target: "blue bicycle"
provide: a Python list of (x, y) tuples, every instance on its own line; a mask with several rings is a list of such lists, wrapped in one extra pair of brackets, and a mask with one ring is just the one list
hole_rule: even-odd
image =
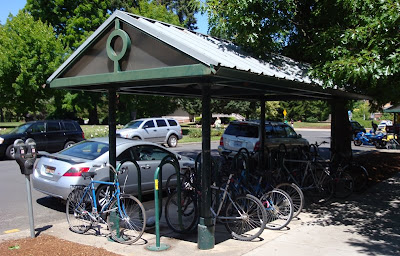
[[(87, 186), (83, 185), (74, 186), (74, 189), (69, 196), (66, 203), (66, 210), (67, 220), (72, 231), (78, 233), (83, 234), (91, 228), (103, 224), (107, 224), (113, 240), (125, 244), (131, 244), (139, 240), (144, 232), (146, 225), (146, 215), (145, 210), (142, 204), (136, 197), (127, 194), (121, 193), (120, 185), (118, 179), (118, 175), (124, 172), (126, 168), (117, 168), (118, 172), (112, 165), (107, 164), (99, 168), (107, 166), (114, 172), (114, 182), (95, 181), (93, 179), (96, 174), (96, 171), (81, 173), (85, 179), (90, 178), (91, 182)], [(101, 206), (98, 206), (95, 193), (95, 184), (109, 185), (113, 193), (110, 197), (105, 199)]]

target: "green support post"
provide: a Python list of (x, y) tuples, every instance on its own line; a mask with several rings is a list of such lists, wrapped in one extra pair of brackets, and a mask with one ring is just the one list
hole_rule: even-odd
[(202, 150), (201, 159), (202, 157), (201, 166), (201, 184), (202, 192), (201, 196), (200, 215), (198, 227), (198, 248), (202, 250), (206, 250), (214, 248), (215, 242), (215, 226), (210, 209), (211, 205), (211, 193), (210, 189), (211, 183), (211, 141), (210, 143), (211, 135), (211, 113), (210, 108), (211, 102), (210, 85), (208, 84), (202, 86)]
[[(160, 204), (162, 207), (162, 194), (160, 200), (159, 198), (162, 193), (162, 167), (166, 164), (170, 164), (174, 166), (176, 172), (177, 178), (177, 184), (178, 202), (180, 202), (181, 189), (180, 178), (180, 170), (179, 163), (176, 157), (171, 155), (167, 155), (169, 156), (164, 157), (154, 173), (154, 179), (155, 183), (154, 187), (155, 215), (155, 226), (156, 240), (156, 244), (147, 246), (146, 248), (151, 251), (161, 251), (169, 249), (170, 247), (169, 245), (160, 243), (160, 232), (159, 221), (161, 216), (160, 209)], [(178, 216), (180, 223), (182, 222), (181, 217), (181, 211), (180, 204), (178, 204)], [(161, 182), (158, 181), (161, 180)]]

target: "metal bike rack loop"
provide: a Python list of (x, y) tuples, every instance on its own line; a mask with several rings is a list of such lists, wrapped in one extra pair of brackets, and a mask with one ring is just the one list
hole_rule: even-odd
[[(180, 168), (178, 160), (175, 155), (166, 155), (162, 160), (160, 164), (157, 168), (154, 175), (154, 189), (155, 211), (155, 222), (156, 240), (156, 244), (147, 246), (146, 248), (151, 251), (161, 251), (169, 249), (170, 247), (169, 245), (160, 243), (160, 232), (159, 221), (161, 216), (160, 205), (162, 208), (162, 167), (166, 164), (170, 164), (174, 166), (176, 172), (177, 180), (177, 197), (178, 195), (177, 201), (180, 202), (181, 200), (180, 196), (181, 196), (180, 172)], [(178, 203), (178, 219), (181, 226), (182, 224), (182, 212), (181, 205), (182, 204)], [(161, 182), (158, 181), (161, 180)]]

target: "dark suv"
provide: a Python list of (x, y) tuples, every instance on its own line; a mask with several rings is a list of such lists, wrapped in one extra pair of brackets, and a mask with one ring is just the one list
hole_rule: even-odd
[(51, 153), (59, 151), (85, 139), (84, 134), (80, 126), (76, 121), (68, 120), (46, 120), (42, 121), (36, 121), (28, 122), (17, 127), (7, 134), (0, 135), (0, 159), (3, 159), (5, 156), (10, 159), (14, 159), (14, 151), (13, 144), (16, 139), (21, 139), (25, 140), (29, 138), (34, 139), (37, 144), (37, 150), (46, 151)]

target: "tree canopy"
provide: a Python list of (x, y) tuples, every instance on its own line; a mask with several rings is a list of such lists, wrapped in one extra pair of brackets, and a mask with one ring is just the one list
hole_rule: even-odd
[(52, 27), (40, 21), (35, 21), (30, 14), (20, 11), (15, 17), (11, 16), (5, 25), (0, 27), (0, 93), (2, 96), (0, 103), (0, 108), (3, 108), (14, 111), (21, 116), (38, 111), (42, 111), (44, 103), (52, 96), (52, 92), (44, 86), (47, 79), (62, 62), (65, 55), (65, 50), (61, 42), (61, 37), (56, 38)]
[(313, 68), (311, 74), (324, 82), (324, 86), (329, 87), (337, 86), (352, 92), (363, 93), (374, 97), (375, 101), (378, 105), (391, 101), (395, 103), (400, 101), (399, 79), (400, 47), (400, 3), (396, 0), (329, 0), (325, 1), (309, 0), (302, 1), (286, 0), (272, 0), (268, 1), (258, 0), (247, 1), (237, 0), (207, 0), (210, 29), (212, 34), (231, 40), (240, 45), (257, 57), (267, 59), (269, 52), (278, 52), (300, 61), (309, 62)]

